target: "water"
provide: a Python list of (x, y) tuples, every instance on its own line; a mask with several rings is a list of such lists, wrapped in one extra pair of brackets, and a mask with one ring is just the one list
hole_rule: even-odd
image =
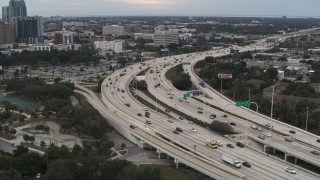
[(35, 102), (28, 100), (22, 98), (18, 96), (14, 96), (8, 95), (6, 96), (0, 95), (0, 102), (3, 101), (7, 101), (13, 104), (16, 104), (18, 107), (18, 109), (23, 109), (34, 108), (38, 106), (39, 105)]

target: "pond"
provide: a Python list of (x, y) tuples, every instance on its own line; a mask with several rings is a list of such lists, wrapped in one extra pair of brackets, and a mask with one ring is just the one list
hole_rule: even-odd
[(0, 102), (3, 101), (7, 101), (13, 104), (16, 104), (18, 107), (18, 109), (23, 109), (36, 108), (39, 104), (30, 100), (28, 100), (18, 96), (8, 95), (2, 95), (1, 93), (0, 98)]

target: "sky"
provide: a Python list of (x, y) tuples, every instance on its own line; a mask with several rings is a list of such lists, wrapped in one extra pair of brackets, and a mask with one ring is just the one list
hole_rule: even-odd
[[(148, 16), (157, 15), (169, 15), (198, 16), (269, 16), (320, 17), (320, 13), (319, 9), (320, 5), (320, 0), (26, 0), (28, 16), (38, 15), (46, 17), (55, 15), (66, 16), (114, 16), (119, 15), (123, 16), (134, 15), (144, 15)], [(9, 0), (0, 0), (0, 6), (8, 5)]]

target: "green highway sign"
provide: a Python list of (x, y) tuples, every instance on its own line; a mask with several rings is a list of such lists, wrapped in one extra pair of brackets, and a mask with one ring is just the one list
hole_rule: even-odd
[(187, 65), (191, 65), (191, 62), (185, 62), (182, 64)]
[(241, 106), (250, 107), (251, 106), (251, 102), (249, 101), (237, 101), (236, 104), (236, 106), (240, 107)]
[(186, 92), (188, 93), (184, 93), (183, 95), (184, 99), (186, 97), (190, 97), (190, 92)]

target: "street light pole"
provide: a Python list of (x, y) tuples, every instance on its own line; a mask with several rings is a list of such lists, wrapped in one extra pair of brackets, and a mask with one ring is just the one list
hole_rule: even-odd
[(308, 113), (309, 107), (307, 107), (307, 113), (306, 122), (306, 126), (305, 130), (307, 131), (307, 127), (308, 117)]
[(272, 96), (271, 109), (271, 117), (270, 115), (271, 119), (273, 115), (273, 107), (274, 93), (274, 85), (272, 88)]

